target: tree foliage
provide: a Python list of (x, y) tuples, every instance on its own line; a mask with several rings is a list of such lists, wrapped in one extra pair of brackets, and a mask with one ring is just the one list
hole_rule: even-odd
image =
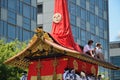
[(4, 61), (11, 57), (15, 55), (19, 52), (26, 47), (26, 42), (21, 42), (17, 40), (7, 43), (6, 43), (4, 39), (3, 39), (1, 40), (0, 41), (0, 80), (19, 80), (20, 74), (21, 72), (22, 74), (23, 70), (19, 68), (11, 66), (10, 66), (3, 64)]

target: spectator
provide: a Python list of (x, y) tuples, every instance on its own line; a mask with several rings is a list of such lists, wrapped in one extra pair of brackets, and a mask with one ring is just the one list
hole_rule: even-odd
[(22, 74), (22, 78), (21, 76), (20, 80), (27, 80), (27, 72), (25, 70)]
[(99, 76), (98, 74), (98, 80), (101, 80), (102, 79), (100, 74)]
[(81, 79), (83, 80), (87, 80), (87, 78), (85, 72), (81, 71), (80, 74)]
[(104, 55), (102, 53), (102, 47), (100, 43), (96, 43), (95, 52), (95, 58), (100, 59), (100, 60), (104, 61)]
[(93, 41), (94, 40), (90, 40), (89, 39), (88, 44), (85, 45), (83, 51), (85, 53), (93, 57), (94, 57), (94, 53), (93, 55), (94, 51), (94, 48), (92, 47)]

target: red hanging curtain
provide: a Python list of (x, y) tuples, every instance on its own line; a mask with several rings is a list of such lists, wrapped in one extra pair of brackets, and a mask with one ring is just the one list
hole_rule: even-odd
[(76, 50), (77, 51), (82, 52), (82, 51), (79, 46), (79, 45), (74, 42), (74, 40), (71, 29), (69, 17), (68, 9), (67, 5), (67, 1), (65, 0), (55, 0), (54, 13), (54, 17), (53, 18), (55, 19), (57, 17), (56, 23), (53, 19), (52, 28), (51, 36), (59, 43), (59, 44), (70, 49)]

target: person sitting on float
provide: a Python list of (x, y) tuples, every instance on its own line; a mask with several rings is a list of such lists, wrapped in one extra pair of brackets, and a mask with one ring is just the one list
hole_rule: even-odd
[(92, 45), (93, 45), (93, 40), (89, 40), (88, 42), (89, 43), (85, 45), (83, 49), (83, 52), (93, 57), (94, 57), (94, 49)]
[(102, 52), (102, 45), (100, 43), (96, 43), (95, 52), (95, 58), (99, 59), (103, 61), (104, 61), (104, 56)]

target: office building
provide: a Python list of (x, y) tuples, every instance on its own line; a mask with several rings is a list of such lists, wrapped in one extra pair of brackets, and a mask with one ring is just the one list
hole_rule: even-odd
[[(120, 41), (113, 41), (115, 42), (110, 42), (110, 57), (111, 63), (115, 65), (120, 66)], [(120, 70), (115, 71), (117, 70), (111, 70), (111, 75), (110, 73), (111, 79), (112, 80), (120, 80)]]
[[(82, 46), (84, 46), (87, 42), (90, 39), (94, 40), (94, 46), (96, 42), (100, 42), (101, 43), (103, 48), (103, 52), (107, 61), (109, 60), (109, 33), (108, 16), (108, 0), (67, 0), (68, 4), (68, 6), (71, 24), (72, 30), (73, 35), (76, 42)], [(37, 16), (37, 24), (42, 27), (45, 31), (49, 32), (51, 31), (52, 23), (52, 18), (54, 10), (54, 0), (37, 0), (38, 15)], [(101, 67), (100, 68), (100, 72), (104, 72), (107, 73), (107, 74), (105, 74), (108, 78), (108, 71), (108, 70)]]
[(25, 41), (31, 39), (31, 37), (32, 37), (34, 33), (34, 29), (36, 28), (37, 20), (37, 8), (36, 3), (37, 5), (36, 1), (37, 2), (36, 0), (0, 0), (0, 40), (1, 38), (5, 38), (8, 40), (6, 41), (11, 41), (17, 39), (19, 39), (21, 41)]

